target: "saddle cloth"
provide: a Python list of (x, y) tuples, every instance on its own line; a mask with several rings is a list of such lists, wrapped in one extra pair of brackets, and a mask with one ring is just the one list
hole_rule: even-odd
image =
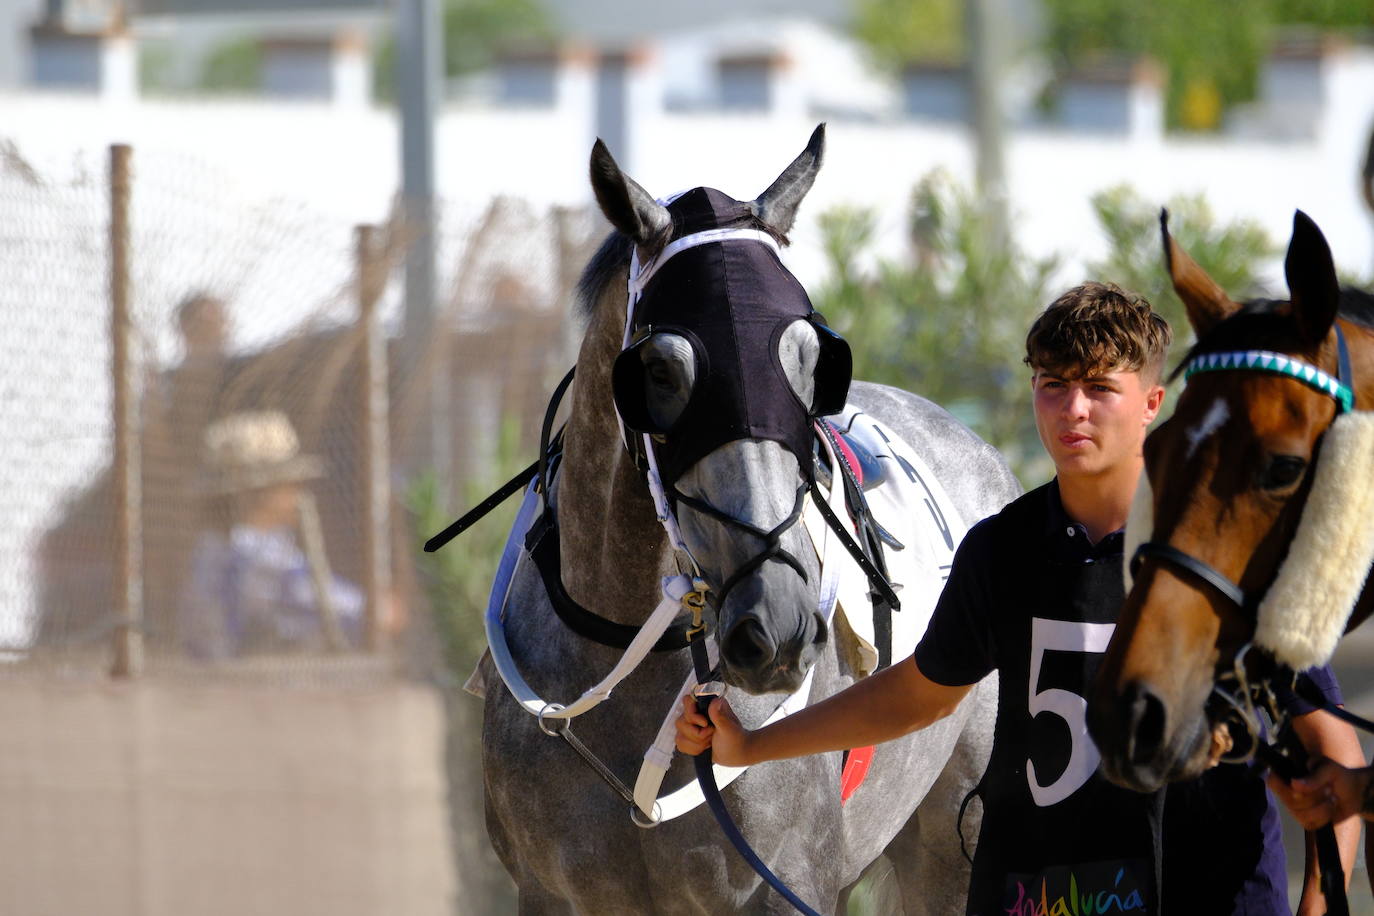
[[(909, 656), (925, 632), (952, 563), (954, 552), (966, 532), (966, 524), (933, 473), (908, 444), (883, 425), (851, 405), (832, 420), (847, 438), (855, 439), (884, 466), (884, 483), (864, 492), (875, 521), (903, 545), (903, 549), (884, 548), (889, 578), (897, 589), (902, 609), (893, 614), (893, 663)], [(835, 543), (827, 554), (823, 538), (834, 539), (818, 509), (808, 502), (803, 518), (814, 543), (827, 562), (839, 564), (835, 634), (855, 675), (871, 675), (878, 661), (868, 580), (856, 562)]]

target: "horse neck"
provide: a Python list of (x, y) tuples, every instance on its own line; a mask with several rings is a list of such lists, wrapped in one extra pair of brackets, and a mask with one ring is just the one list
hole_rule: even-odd
[(1356, 410), (1374, 410), (1374, 330), (1344, 319), (1340, 325), (1347, 341), (1351, 363), (1352, 379), (1345, 380), (1348, 384), (1353, 383), (1353, 388), (1356, 398)]
[[(660, 577), (673, 571), (666, 536), (657, 520), (648, 488), (622, 444), (614, 411), (610, 376), (612, 364), (620, 348), (623, 331), (623, 296), (608, 292), (600, 297), (581, 346), (557, 494), (563, 582), (570, 596), (588, 609), (618, 623), (639, 624), (661, 600)], [(624, 290), (624, 281), (609, 283), (609, 290)]]
[[(1345, 320), (1341, 324), (1349, 350), (1352, 379), (1345, 380), (1353, 385), (1357, 410), (1374, 410), (1374, 331), (1361, 325)], [(1347, 625), (1347, 632), (1374, 615), (1374, 575), (1369, 575)]]

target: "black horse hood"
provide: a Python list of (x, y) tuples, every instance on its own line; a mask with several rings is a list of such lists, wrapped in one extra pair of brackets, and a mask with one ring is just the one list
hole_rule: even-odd
[[(657, 332), (677, 333), (692, 343), (698, 372), (687, 406), (669, 431), (649, 428), (636, 405), (644, 403), (642, 365), (634, 344), (622, 353), (615, 368), (616, 397), (626, 424), (637, 431), (663, 434), (657, 451), (661, 475), (666, 484), (677, 479), (698, 460), (725, 443), (746, 438), (778, 441), (795, 454), (805, 473), (811, 468), (811, 418), (842, 409), (850, 381), (851, 359), (847, 344), (825, 326), (798, 280), (782, 265), (773, 245), (740, 237), (691, 246), (670, 256), (650, 279), (636, 308), (632, 337), (638, 342)], [(712, 189), (697, 187), (668, 204), (679, 237), (727, 226), (749, 227), (750, 207)], [(822, 345), (817, 368), (815, 404), (802, 404), (779, 361), (779, 344), (784, 331), (796, 320), (812, 321)]]

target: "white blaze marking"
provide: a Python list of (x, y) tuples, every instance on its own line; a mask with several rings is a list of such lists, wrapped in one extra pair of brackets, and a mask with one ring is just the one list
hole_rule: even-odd
[(1210, 407), (1200, 423), (1195, 428), (1187, 430), (1185, 434), (1188, 440), (1187, 459), (1191, 458), (1201, 442), (1210, 436), (1223, 426), (1229, 418), (1229, 411), (1223, 399), (1218, 399)]

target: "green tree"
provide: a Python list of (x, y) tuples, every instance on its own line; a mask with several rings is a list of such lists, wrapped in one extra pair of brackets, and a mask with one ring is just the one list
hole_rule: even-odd
[(208, 55), (202, 68), (199, 84), (200, 89), (211, 92), (255, 92), (261, 87), (263, 63), (261, 42), (253, 37), (242, 37), (217, 45)]
[(1014, 246), (996, 248), (988, 244), (985, 217), (973, 197), (938, 172), (925, 177), (913, 192), (909, 225), (912, 256), (909, 262), (878, 261), (870, 270), (860, 269), (876, 229), (872, 211), (842, 207), (823, 214), (820, 221), (832, 279), (816, 295), (818, 307), (853, 344), (856, 377), (906, 388), (943, 405), (1001, 451), (1023, 482), (1043, 475), (1043, 460), (1026, 400), (1028, 388), (1020, 357), (1025, 334), (1034, 315), (1047, 301), (1048, 282), (1057, 260), (1030, 258)]
[[(978, 202), (938, 172), (922, 180), (913, 194), (909, 230), (911, 256), (898, 261), (870, 257), (877, 224), (872, 211), (850, 207), (833, 208), (819, 218), (831, 277), (815, 296), (817, 306), (850, 341), (855, 357), (855, 377), (909, 389), (944, 406), (1001, 451), (1024, 485), (1044, 480), (1052, 471), (1038, 440), (1029, 406), (1028, 376), (1023, 364), (1025, 335), (1035, 315), (1059, 292), (1049, 286), (1058, 258), (1035, 259), (1016, 249), (990, 246)], [(1176, 355), (1189, 343), (1186, 317), (1164, 270), (1157, 209), (1129, 188), (1119, 187), (1095, 195), (1091, 205), (1110, 247), (1105, 259), (1088, 265), (1088, 275), (1142, 293), (1163, 312), (1177, 331)], [(1218, 223), (1200, 196), (1170, 199), (1171, 231), (1201, 266), (1237, 299), (1257, 294), (1259, 266), (1278, 252), (1255, 222)]]
[[(444, 71), (446, 77), (453, 78), (486, 69), (492, 65), (502, 49), (516, 43), (548, 41), (555, 36), (555, 28), (543, 0), (445, 0), (443, 7)], [(396, 47), (394, 37), (389, 35), (380, 43), (374, 59), (374, 90), (378, 99), (395, 99)]]
[(1223, 108), (1255, 97), (1260, 63), (1269, 43), (1273, 19), (1265, 0), (1220, 0), (1214, 3), (1197, 3), (1190, 0), (1155, 0), (1147, 5), (1126, 0), (1045, 0), (1046, 24), (1044, 46), (1055, 74), (1061, 75), (1108, 52), (1133, 57), (1147, 55), (1158, 61), (1165, 71), (1166, 118), (1169, 126), (1209, 130), (1219, 126)]
[(963, 4), (957, 0), (926, 0), (918, 3), (911, 0), (856, 0), (852, 32), (861, 41), (866, 44), (879, 64), (887, 69), (900, 69), (903, 65), (916, 61), (954, 62), (962, 59), (964, 52), (963, 29)]
[(1367, 29), (1374, 25), (1374, 0), (1272, 0), (1278, 22), (1282, 24), (1303, 24), (1334, 29)]
[[(1098, 192), (1091, 200), (1095, 216), (1109, 243), (1109, 255), (1103, 260), (1089, 264), (1088, 272), (1142, 294), (1165, 316), (1175, 330), (1175, 354), (1181, 354), (1192, 339), (1183, 305), (1174, 292), (1165, 268), (1158, 208), (1125, 184)], [(1248, 219), (1219, 224), (1202, 195), (1172, 197), (1167, 204), (1170, 234), (1209, 275), (1238, 302), (1260, 294), (1259, 266), (1280, 253), (1259, 223)]]
[[(1226, 108), (1255, 98), (1262, 62), (1278, 27), (1307, 25), (1328, 29), (1367, 29), (1374, 24), (1374, 0), (1217, 0), (1208, 4), (1186, 0), (1043, 0), (1044, 22), (1039, 44), (1057, 81), (1073, 70), (1108, 55), (1148, 56), (1158, 61), (1165, 73), (1166, 120), (1171, 127), (1206, 131), (1219, 127)], [(876, 62), (890, 68), (921, 60), (958, 60), (962, 55), (962, 4), (942, 0), (854, 0), (853, 34), (868, 46)], [(1053, 106), (1054, 82), (1047, 88), (1046, 103)], [(1015, 32), (1022, 26), (1004, 23), (1004, 31)]]

